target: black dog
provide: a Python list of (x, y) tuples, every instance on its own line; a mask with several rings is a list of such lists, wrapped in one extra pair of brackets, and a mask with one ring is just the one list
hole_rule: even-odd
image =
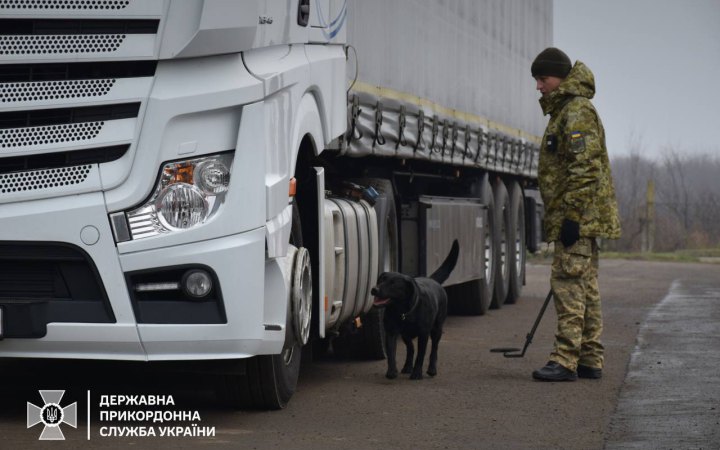
[[(427, 374), (434, 377), (437, 373), (437, 353), (443, 325), (447, 315), (447, 295), (441, 284), (447, 279), (457, 263), (459, 252), (458, 240), (455, 240), (449, 254), (439, 268), (430, 277), (420, 277), (414, 278), (397, 272), (386, 272), (381, 274), (375, 287), (370, 292), (375, 296), (374, 307), (385, 307), (384, 320), (384, 327), (386, 331), (386, 349), (388, 364), (386, 378), (395, 379), (398, 374), (395, 358), (398, 334), (400, 334), (407, 348), (406, 360), (401, 373), (411, 373), (411, 379), (423, 379), (422, 370), (429, 336), (433, 339)], [(412, 339), (418, 337), (418, 350), (414, 365), (413, 360), (414, 349)]]

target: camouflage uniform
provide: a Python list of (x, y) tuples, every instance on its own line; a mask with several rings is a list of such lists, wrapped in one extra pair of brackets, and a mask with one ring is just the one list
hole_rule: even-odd
[[(556, 244), (550, 285), (554, 292), (558, 323), (555, 346), (550, 359), (573, 371), (577, 368), (577, 363), (594, 368), (603, 368), (603, 347), (599, 340), (602, 329), (602, 321), (597, 277), (598, 271), (598, 237), (615, 239), (620, 236), (620, 224), (602, 123), (590, 100), (594, 95), (595, 90), (593, 73), (581, 62), (576, 62), (568, 75), (554, 91), (539, 100), (544, 113), (551, 116), (542, 142), (538, 174), (538, 181), (545, 207), (544, 226), (547, 240)], [(580, 240), (566, 249), (559, 240), (561, 226), (565, 218), (580, 223)]]

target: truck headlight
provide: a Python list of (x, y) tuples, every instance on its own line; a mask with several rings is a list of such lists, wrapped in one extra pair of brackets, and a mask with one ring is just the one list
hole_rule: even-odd
[(167, 163), (162, 167), (159, 178), (153, 193), (143, 205), (126, 213), (129, 229), (132, 239), (137, 239), (154, 236), (159, 234), (190, 229), (204, 223), (214, 215), (223, 202), (229, 186), (233, 153), (223, 154)]
[(201, 190), (192, 185), (184, 183), (173, 184), (162, 190), (155, 204), (156, 210), (161, 224), (170, 229), (187, 229), (203, 222), (208, 217), (208, 202)]

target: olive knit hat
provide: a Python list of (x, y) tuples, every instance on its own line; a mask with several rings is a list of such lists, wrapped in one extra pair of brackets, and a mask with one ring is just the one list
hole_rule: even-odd
[(549, 47), (538, 54), (531, 66), (531, 72), (533, 77), (546, 76), (553, 76), (561, 78), (566, 78), (572, 67), (570, 59), (564, 52), (557, 48)]

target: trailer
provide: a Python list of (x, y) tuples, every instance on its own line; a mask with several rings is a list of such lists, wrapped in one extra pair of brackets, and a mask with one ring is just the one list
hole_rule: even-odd
[(519, 300), (524, 281), (526, 252), (539, 247), (542, 206), (537, 190), (537, 163), (543, 120), (528, 71), (533, 57), (552, 42), (552, 1), (319, 0), (0, 0), (0, 357), (192, 362), (192, 367), (211, 365), (220, 398), (237, 407), (283, 408), (295, 391), (303, 348), (351, 343), (372, 358), (384, 357), (382, 311), (374, 308), (370, 291), (379, 272), (401, 271), (415, 276), (433, 272), (456, 238), (461, 245), (458, 265), (445, 284), (453, 311), (474, 316)]

